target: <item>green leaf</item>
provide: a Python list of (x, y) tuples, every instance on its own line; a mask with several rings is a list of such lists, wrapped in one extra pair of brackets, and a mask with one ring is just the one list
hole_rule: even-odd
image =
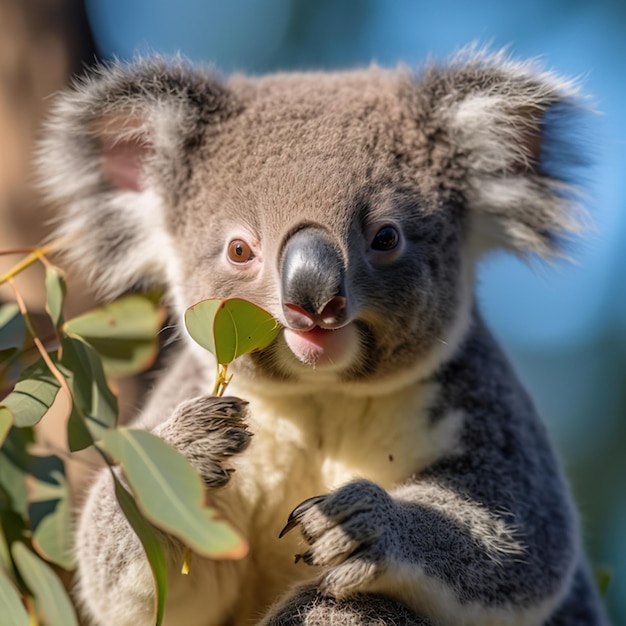
[(121, 509), (140, 540), (142, 544), (154, 576), (156, 593), (155, 625), (160, 626), (162, 622), (167, 589), (167, 569), (163, 549), (152, 527), (143, 516), (133, 498), (113, 474), (115, 493)]
[[(117, 399), (108, 386), (101, 362), (97, 354), (91, 346), (81, 339), (62, 332), (61, 341), (63, 353), (62, 363), (70, 372), (68, 379), (75, 401), (86, 419), (85, 424), (89, 432), (94, 439), (99, 439), (107, 429), (115, 427), (118, 413)], [(76, 426), (76, 415), (74, 410), (70, 417), (72, 434), (84, 435)], [(90, 446), (91, 440), (81, 435), (78, 440)], [(72, 444), (76, 445), (78, 439), (74, 439)]]
[(113, 378), (122, 378), (132, 376), (149, 369), (157, 357), (159, 349), (159, 343), (156, 335), (150, 340), (136, 341), (112, 339), (89, 339), (89, 343), (99, 354), (106, 374)]
[(9, 303), (0, 306), (0, 353), (15, 351), (15, 349), (20, 349), (24, 344), (26, 333), (24, 321), (18, 306), (14, 303)]
[(67, 423), (67, 441), (68, 447), (71, 452), (74, 452), (86, 449), (94, 443), (94, 439), (91, 435), (89, 430), (86, 424), (87, 418), (81, 416), (74, 406)]
[(60, 471), (52, 470), (47, 478), (55, 481), (40, 480), (33, 475), (29, 477), (27, 482), (28, 492), (28, 499), (31, 504), (56, 502), (54, 508), (46, 514), (37, 523), (35, 507), (31, 506), (31, 525), (35, 525), (33, 537), (33, 547), (41, 556), (67, 570), (71, 570), (74, 566), (72, 527), (69, 486), (65, 477)]
[(0, 407), (0, 447), (2, 446), (9, 432), (14, 420), (12, 413), (5, 407)]
[(29, 617), (23, 604), (20, 595), (7, 575), (0, 568), (0, 615), (2, 615), (2, 622), (3, 626), (29, 626), (30, 622)]
[(7, 348), (9, 349), (0, 350), (0, 363), (5, 363), (3, 362), (7, 361), (20, 351), (19, 348)]
[(5, 545), (9, 548), (13, 543), (20, 542), (24, 542), (28, 540), (27, 536), (30, 532), (26, 525), (26, 522), (23, 516), (13, 511), (2, 511), (0, 518), (0, 525)]
[(36, 528), (33, 535), (33, 546), (38, 553), (47, 560), (67, 570), (72, 570), (75, 565), (73, 546), (72, 524), (70, 504), (67, 498), (61, 498), (52, 514), (46, 515)]
[(0, 454), (0, 484), (4, 492), (10, 500), (9, 505), (11, 510), (16, 512), (26, 518), (28, 515), (27, 492), (26, 485), (26, 470), (15, 465), (4, 452), (4, 449)]
[(37, 362), (23, 371), (12, 392), (1, 401), (0, 408), (5, 408), (12, 414), (15, 426), (22, 428), (37, 424), (50, 408), (54, 401), (60, 388), (60, 384), (48, 368), (43, 359), (39, 359)]
[(12, 545), (12, 555), (22, 577), (34, 595), (39, 614), (45, 617), (45, 621), (48, 626), (78, 626), (76, 616), (66, 592), (57, 576), (51, 568), (23, 544), (18, 542)]
[(108, 376), (121, 377), (133, 375), (148, 368), (153, 363), (158, 351), (158, 333), (164, 318), (164, 309), (158, 306), (154, 294), (133, 294), (121, 298), (110, 304), (97, 309), (69, 321), (64, 325), (64, 331), (79, 336), (89, 343), (99, 353)]
[(58, 268), (54, 266), (46, 266), (45, 279), (45, 283), (47, 294), (46, 309), (51, 318), (55, 328), (59, 328), (63, 323), (63, 307), (66, 291), (66, 285), (63, 272)]
[(191, 306), (185, 313), (185, 322), (188, 332), (195, 341), (214, 354), (219, 364), (227, 365), (236, 358), (249, 352), (267, 347), (276, 337), (280, 329), (279, 323), (268, 313), (254, 304), (242, 299), (234, 298), (224, 300), (208, 299)]
[(597, 566), (594, 572), (597, 585), (601, 595), (605, 597), (608, 591), (611, 581), (613, 575), (611, 569), (605, 566)]
[(1, 451), (0, 452), (6, 454), (13, 464), (25, 472), (29, 472), (32, 464), (32, 457), (28, 451), (29, 446), (34, 443), (34, 433), (32, 428), (12, 428)]
[[(0, 524), (0, 570), (5, 569), (3, 570), (9, 571), (12, 567), (12, 563), (8, 548), (7, 542), (4, 534), (4, 530)], [(5, 514), (0, 506), (0, 517)]]
[(64, 476), (57, 471), (52, 474), (57, 482), (50, 482), (38, 479), (33, 476), (29, 476), (28, 485), (28, 502), (45, 502), (51, 500), (57, 500), (66, 498), (68, 494), (68, 487), (67, 482)]
[(135, 494), (140, 508), (144, 514), (152, 523), (178, 537), (198, 554), (217, 559), (240, 559), (247, 553), (247, 543), (226, 522), (220, 519), (217, 510), (204, 506), (204, 491), (202, 481), (184, 457), (176, 450), (157, 437), (145, 431), (122, 429), (106, 431), (100, 445), (121, 463), (123, 472)]

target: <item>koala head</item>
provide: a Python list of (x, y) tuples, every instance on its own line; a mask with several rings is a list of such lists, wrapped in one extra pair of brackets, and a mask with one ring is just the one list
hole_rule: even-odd
[(45, 188), (59, 206), (59, 234), (67, 239), (67, 253), (105, 296), (113, 296), (141, 282), (165, 285), (169, 300), (179, 316), (190, 305), (204, 298), (244, 297), (269, 310), (285, 327), (271, 347), (236, 362), (241, 374), (270, 386), (284, 381), (307, 386), (379, 389), (427, 375), (460, 341), (471, 319), (473, 266), (479, 252), (498, 245), (524, 253), (556, 254), (560, 240), (578, 228), (569, 172), (577, 154), (566, 142), (580, 109), (576, 91), (569, 83), (498, 55), (471, 53), (417, 72), (376, 68), (338, 73), (278, 74), (257, 78), (235, 76), (226, 81), (182, 62), (148, 61), (102, 68), (59, 99), (48, 124), (40, 159)]

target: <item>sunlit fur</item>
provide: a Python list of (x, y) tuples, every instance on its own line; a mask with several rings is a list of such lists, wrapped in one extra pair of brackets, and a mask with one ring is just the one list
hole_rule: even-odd
[[(577, 519), (560, 467), (532, 404), (484, 324), (474, 297), (475, 260), (495, 246), (548, 257), (563, 254), (561, 244), (580, 230), (583, 214), (577, 204), (576, 167), (584, 160), (571, 148), (583, 102), (576, 86), (535, 66), (472, 48), (443, 64), (431, 63), (420, 70), (371, 68), (345, 72), (221, 77), (180, 61), (146, 60), (103, 67), (58, 99), (45, 133), (39, 157), (42, 185), (59, 207), (58, 236), (64, 237), (67, 259), (81, 269), (104, 299), (139, 285), (163, 284), (167, 303), (180, 321), (186, 307), (206, 297), (244, 297), (264, 307), (282, 322), (282, 249), (298, 229), (314, 226), (337, 253), (345, 281), (347, 315), (357, 338), (336, 365), (307, 365), (290, 350), (281, 332), (272, 346), (234, 362), (230, 398), (210, 399), (215, 363), (179, 329), (183, 341), (135, 423), (162, 437), (186, 456), (205, 481), (208, 500), (249, 539), (250, 554), (241, 561), (218, 562), (194, 556), (189, 577), (179, 575), (185, 547), (162, 533), (170, 577), (165, 623), (169, 625), (250, 624), (353, 624), (593, 626), (607, 624), (581, 552)], [(79, 564), (76, 595), (94, 625), (141, 626), (152, 621), (154, 599), (152, 576), (140, 544), (116, 504), (108, 473), (97, 475), (80, 511), (76, 545)], [(400, 245), (387, 256), (370, 248), (373, 232), (388, 223), (398, 230)], [(226, 249), (234, 237), (254, 247), (254, 258), (239, 266), (228, 261)], [(289, 533), (277, 538), (289, 518)]]

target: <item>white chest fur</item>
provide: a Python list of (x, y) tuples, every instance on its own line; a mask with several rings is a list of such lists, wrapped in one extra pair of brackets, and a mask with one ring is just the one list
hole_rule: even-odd
[(239, 480), (244, 482), (247, 497), (263, 498), (268, 505), (278, 493), (283, 503), (293, 493), (293, 502), (297, 503), (310, 495), (325, 493), (355, 478), (369, 479), (386, 488), (399, 484), (438, 458), (456, 444), (461, 416), (450, 416), (431, 425), (427, 409), (437, 390), (435, 384), (412, 386), (385, 396), (355, 397), (332, 393), (294, 396), (251, 396), (246, 390), (232, 389), (235, 394), (240, 394), (250, 401), (250, 424), (254, 437), (251, 446), (236, 463)]
[(305, 580), (317, 574), (317, 569), (294, 563), (294, 554), (303, 551), (302, 539), (296, 531), (279, 540), (278, 535), (292, 510), (306, 498), (327, 493), (356, 478), (370, 479), (386, 489), (402, 483), (456, 445), (461, 415), (450, 415), (431, 425), (427, 409), (437, 389), (435, 385), (415, 385), (385, 396), (353, 397), (336, 393), (286, 396), (251, 394), (249, 389), (240, 388), (234, 381), (228, 391), (250, 401), (250, 429), (254, 436), (248, 450), (231, 462), (236, 471), (228, 487), (229, 512), (249, 539), (253, 563), (264, 565), (261, 569), (254, 565), (247, 569), (245, 589), (256, 589), (254, 596), (249, 592), (241, 608), (243, 618), (274, 599), (299, 580)]

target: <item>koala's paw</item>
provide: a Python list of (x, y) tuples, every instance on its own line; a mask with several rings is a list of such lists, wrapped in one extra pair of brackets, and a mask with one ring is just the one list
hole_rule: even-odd
[(154, 432), (180, 451), (190, 462), (203, 478), (207, 485), (214, 488), (224, 486), (229, 480), (234, 470), (223, 465), (228, 458), (244, 451), (249, 445), (252, 435), (248, 430), (246, 419), (248, 410), (247, 402), (235, 397), (200, 396), (186, 401), (178, 405), (172, 416)]
[(327, 567), (328, 571), (322, 578), (319, 588), (322, 593), (340, 598), (355, 592), (368, 590), (368, 584), (375, 580), (387, 567), (395, 547), (396, 519), (396, 507), (392, 499), (386, 491), (374, 483), (363, 480), (350, 483), (327, 496), (317, 496), (304, 501), (290, 514), (288, 521), (280, 536), (298, 526), (309, 547), (303, 554), (296, 555), (296, 562), (302, 560), (309, 565)]

